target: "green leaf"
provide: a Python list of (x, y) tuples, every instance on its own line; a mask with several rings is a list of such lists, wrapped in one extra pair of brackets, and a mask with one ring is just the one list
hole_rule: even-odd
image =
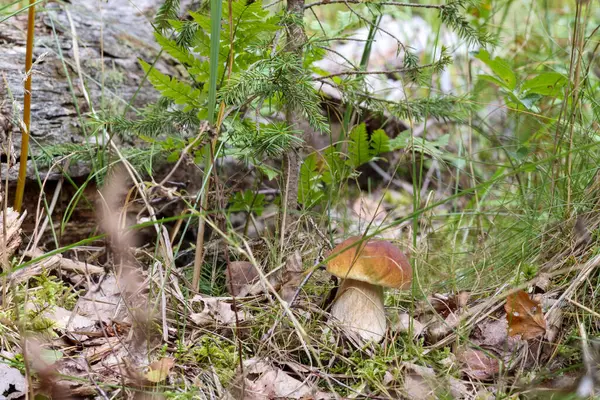
[(490, 54), (485, 50), (480, 50), (476, 56), (479, 59), (483, 62), (493, 71), (497, 78), (502, 82), (501, 86), (508, 89), (512, 91), (516, 88), (517, 78), (507, 61), (501, 58), (497, 57), (493, 59), (490, 58)]
[(372, 158), (370, 151), (370, 147), (369, 140), (365, 124), (363, 123), (352, 129), (349, 136), (350, 140), (348, 148), (349, 164), (355, 168), (371, 160)]
[(154, 35), (157, 42), (161, 47), (165, 51), (174, 58), (181, 63), (186, 65), (193, 66), (199, 64), (199, 60), (194, 57), (188, 50), (178, 45), (175, 41), (166, 38), (161, 34), (155, 31)]
[(198, 12), (190, 11), (189, 13), (197, 24), (205, 31), (209, 32), (211, 26), (210, 21), (210, 17), (199, 13)]
[(179, 159), (180, 155), (180, 151), (172, 151), (167, 157), (166, 161), (170, 163), (174, 163), (175, 162)]
[(142, 60), (140, 60), (141, 66), (148, 75), (148, 79), (153, 86), (164, 96), (172, 100), (177, 104), (184, 106), (184, 111), (188, 111), (192, 109), (196, 109), (201, 107), (205, 96), (203, 94), (199, 89), (192, 88), (191, 86), (178, 80), (174, 77), (170, 77), (160, 72)]
[(562, 94), (562, 89), (567, 82), (567, 78), (562, 74), (555, 72), (546, 72), (540, 74), (524, 83), (521, 87), (521, 92), (528, 94), (535, 93), (544, 96), (557, 96)]
[(349, 174), (349, 170), (348, 166), (344, 163), (340, 155), (336, 150), (335, 146), (330, 146), (323, 151), (323, 157), (325, 164), (323, 171), (322, 179), (326, 184), (331, 185), (342, 180), (346, 179)]
[(382, 129), (378, 129), (371, 134), (370, 144), (371, 150), (371, 157), (375, 157), (381, 154), (389, 152), (391, 149), (390, 144), (390, 140), (386, 133)]
[(265, 195), (256, 193), (250, 190), (245, 190), (247, 191), (235, 193), (232, 206), (230, 207), (230, 211), (234, 212), (238, 212), (243, 211), (250, 213), (254, 213), (255, 215), (260, 216), (264, 210), (264, 203)]
[(324, 195), (319, 186), (321, 178), (321, 176), (317, 170), (317, 156), (314, 152), (306, 158), (302, 164), (300, 170), (300, 177), (298, 198), (300, 203), (309, 208), (318, 202)]
[(412, 150), (412, 147), (418, 153), (423, 153), (435, 158), (441, 159), (444, 155), (443, 148), (449, 144), (449, 134), (443, 135), (434, 141), (431, 141), (418, 137), (411, 140), (411, 135), (409, 131), (405, 131), (390, 141), (391, 150), (403, 149)]
[(477, 76), (479, 77), (478, 78), (483, 81), (487, 81), (492, 83), (500, 87), (504, 87), (504, 82), (500, 80), (500, 79), (490, 75), (486, 74), (481, 74)]
[(264, 164), (257, 164), (256, 167), (264, 174), (265, 174), (268, 180), (272, 180), (276, 178), (279, 174), (280, 173), (278, 170), (271, 168), (271, 167)]

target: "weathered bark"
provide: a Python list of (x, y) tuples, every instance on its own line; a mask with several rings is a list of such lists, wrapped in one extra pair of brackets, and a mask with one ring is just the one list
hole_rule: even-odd
[[(89, 128), (84, 128), (85, 115), (91, 111), (85, 99), (77, 71), (71, 24), (66, 12), (70, 14), (76, 32), (79, 51), (79, 60), (90, 100), (95, 111), (111, 110), (121, 113), (136, 94), (132, 107), (141, 107), (157, 99), (158, 93), (146, 81), (135, 94), (145, 74), (138, 63), (138, 57), (152, 63), (160, 48), (153, 40), (151, 21), (157, 8), (163, 2), (159, 0), (144, 0), (132, 2), (117, 0), (102, 2), (95, 0), (79, 0), (66, 6), (51, 2), (37, 14), (35, 38), (32, 97), (31, 135), (32, 139), (31, 154), (39, 154), (40, 147), (68, 143), (80, 143), (97, 140)], [(22, 106), (27, 13), (23, 13), (2, 23), (0, 32), (0, 138), (1, 173), (4, 180), (8, 171), (9, 180), (15, 181), (19, 163), (11, 163), (12, 167), (6, 171), (6, 160), (17, 156), (20, 150), (20, 135), (19, 122)], [(71, 162), (70, 176), (83, 176), (89, 172), (89, 166)], [(164, 60), (160, 60), (155, 67), (166, 72), (176, 72)], [(28, 165), (28, 178), (34, 177), (33, 165)], [(12, 148), (8, 147), (8, 137), (12, 137)], [(77, 108), (84, 117), (79, 119)]]
[[(295, 149), (286, 153), (283, 159), (283, 184), (284, 202), (282, 202), (282, 214), (280, 218), (280, 227), (281, 243), (283, 246), (283, 241), (286, 235), (287, 228), (295, 219), (295, 215), (298, 205), (298, 191), (300, 166), (301, 162), (300, 154)], [(306, 36), (302, 22), (304, 13), (305, 0), (287, 0), (287, 12), (294, 16), (295, 21), (288, 22), (286, 26), (286, 51), (294, 53), (301, 58), (303, 50), (302, 48), (306, 41)], [(302, 116), (288, 108), (286, 115), (286, 120), (289, 125), (297, 127), (301, 126)]]

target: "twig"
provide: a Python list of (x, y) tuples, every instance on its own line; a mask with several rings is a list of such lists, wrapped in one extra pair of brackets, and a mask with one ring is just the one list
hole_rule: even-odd
[(346, 37), (333, 37), (331, 38), (320, 38), (316, 41), (319, 42), (323, 42), (338, 41), (342, 42), (344, 41), (348, 41), (365, 42), (369, 41), (366, 39)]
[(369, 166), (377, 173), (387, 182), (391, 183), (397, 187), (402, 189), (406, 191), (411, 195), (413, 195), (413, 187), (409, 184), (393, 177), (380, 167), (374, 161), (369, 162)]
[(347, 3), (354, 4), (365, 4), (384, 5), (388, 5), (401, 7), (422, 8), (437, 9), (441, 10), (447, 7), (444, 5), (421, 4), (409, 3), (403, 3), (392, 1), (372, 1), (350, 0), (323, 0), (325, 1), (316, 2), (305, 5), (304, 8), (307, 9), (317, 6), (320, 6), (334, 4), (343, 4)]
[(371, 75), (386, 74), (403, 73), (411, 71), (414, 71), (431, 67), (437, 63), (431, 63), (415, 67), (409, 68), (404, 68), (393, 70), (387, 70), (365, 71), (346, 71), (332, 74), (316, 78), (313, 80), (320, 81), (338, 76), (357, 75)]
[(204, 123), (199, 126), (199, 132), (195, 139), (183, 149), (178, 160), (171, 170), (164, 178), (159, 184), (159, 186), (164, 186), (169, 180), (176, 171), (182, 162), (185, 157), (189, 152), (196, 144), (201, 137), (208, 128), (208, 124)]
[[(53, 197), (49, 206), (48, 205), (47, 213), (41, 226), (35, 231), (33, 243), (28, 248), (28, 250), (35, 249), (37, 248), (39, 241), (45, 230), (52, 216), (54, 209), (56, 206), (64, 181), (64, 175), (61, 175), (54, 192)], [(70, 160), (67, 158), (64, 168), (61, 168), (66, 172), (69, 168)], [(54, 166), (52, 166), (49, 170), (43, 186), (44, 187), (47, 181)], [(39, 209), (42, 196), (40, 196), (40, 200), (38, 203), (38, 211)]]
[[(368, 49), (368, 53), (370, 56), (372, 42), (375, 41), (375, 36), (378, 31), (382, 32), (388, 35), (397, 42), (398, 46), (401, 47), (406, 52), (406, 47), (398, 38), (388, 31), (380, 27), (381, 15), (375, 15), (373, 22), (364, 17), (348, 5), (353, 2), (351, 2), (344, 0), (340, 1), (343, 3), (347, 6), (348, 10), (360, 19), (364, 21), (368, 25), (370, 25), (370, 29), (366, 44), (364, 50)], [(361, 63), (362, 67), (366, 68), (368, 59), (364, 59)], [(367, 55), (367, 53), (363, 52), (363, 57)]]
[(433, 173), (437, 168), (437, 164), (438, 166), (437, 160), (433, 159), (432, 164), (427, 173), (419, 196), (424, 197), (427, 191), (433, 175)]
[(317, 47), (329, 52), (335, 54), (341, 58), (354, 68), (356, 68), (356, 67), (350, 59), (349, 59), (341, 53), (340, 52), (325, 46), (317, 46)]
[(25, 66), (25, 70), (27, 77), (24, 87), (24, 101), (23, 120), (21, 136), (21, 149), (19, 171), (14, 203), (14, 207), (17, 212), (21, 212), (22, 203), (24, 192), (26, 178), (30, 133), (32, 76), (31, 72), (32, 64), (35, 26), (35, 0), (30, 0), (29, 3), (27, 33), (26, 53)]

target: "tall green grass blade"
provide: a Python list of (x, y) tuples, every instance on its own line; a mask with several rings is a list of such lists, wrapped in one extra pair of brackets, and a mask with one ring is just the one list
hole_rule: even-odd
[(222, 9), (222, 0), (211, 0), (211, 15), (210, 60), (210, 70), (209, 90), (208, 111), (209, 121), (212, 125), (215, 121), (216, 98), (217, 90), (217, 84), (219, 61), (220, 38)]
[[(222, 0), (211, 0), (211, 9), (210, 13), (211, 19), (210, 56), (208, 102), (208, 119), (211, 125), (215, 123), (215, 117), (219, 60), (220, 40), (222, 9)], [(194, 264), (194, 270), (192, 282), (192, 286), (196, 291), (199, 285), (202, 268), (203, 254), (203, 240), (205, 223), (205, 219), (201, 216), (199, 220), (199, 225), (196, 246), (196, 252)], [(204, 158), (204, 180), (203, 189), (201, 195), (201, 210), (207, 210), (208, 191), (210, 190), (209, 179), (212, 168), (212, 161), (214, 141), (212, 141), (203, 148)]]
[[(371, 52), (373, 40), (377, 32), (382, 15), (378, 14), (373, 17), (372, 23), (370, 24), (369, 31), (363, 52), (361, 58), (360, 65), (360, 69), (364, 71), (367, 68)], [(344, 114), (343, 121), (342, 131), (344, 135), (348, 135), (350, 131), (350, 125), (352, 117), (354, 110), (352, 104), (348, 104)], [(342, 150), (341, 149), (342, 141), (338, 142), (338, 151)]]

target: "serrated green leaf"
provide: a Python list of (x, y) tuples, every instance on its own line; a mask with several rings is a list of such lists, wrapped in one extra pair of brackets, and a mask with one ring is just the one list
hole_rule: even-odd
[(205, 96), (200, 90), (193, 88), (189, 85), (178, 80), (174, 77), (170, 77), (160, 72), (142, 60), (140, 60), (141, 66), (148, 75), (148, 79), (153, 86), (160, 92), (162, 96), (166, 97), (172, 100), (177, 104), (184, 106), (184, 111), (189, 111), (189, 110), (201, 107)]
[(323, 192), (319, 190), (319, 185), (321, 176), (317, 170), (317, 156), (314, 152), (306, 158), (302, 164), (300, 170), (300, 179), (298, 191), (298, 199), (301, 204), (308, 208), (312, 207), (317, 202), (324, 196)]
[(154, 35), (157, 42), (161, 47), (164, 50), (170, 55), (181, 63), (186, 65), (193, 66), (200, 62), (186, 49), (180, 46), (174, 41), (166, 38), (158, 32), (155, 32)]
[(166, 161), (170, 163), (174, 163), (175, 162), (179, 159), (180, 155), (180, 152), (178, 151), (172, 151), (167, 157)]
[(353, 128), (349, 136), (350, 141), (348, 147), (349, 164), (354, 168), (355, 168), (371, 160), (370, 148), (368, 134), (366, 129), (366, 125), (363, 123)]
[(346, 179), (349, 174), (349, 168), (344, 162), (340, 154), (336, 150), (335, 146), (327, 147), (323, 152), (323, 157), (325, 164), (323, 170), (322, 179), (326, 184), (330, 185), (343, 180)]
[(448, 134), (440, 136), (437, 140), (431, 141), (418, 137), (411, 140), (411, 135), (409, 131), (403, 132), (395, 138), (390, 140), (390, 144), (391, 150), (404, 149), (410, 150), (414, 149), (418, 153), (422, 153), (438, 159), (444, 155), (443, 148), (448, 145), (450, 136)]
[(378, 129), (371, 134), (370, 144), (371, 152), (371, 157), (375, 157), (381, 154), (389, 152), (391, 148), (390, 145), (390, 140), (386, 133), (382, 129)]

